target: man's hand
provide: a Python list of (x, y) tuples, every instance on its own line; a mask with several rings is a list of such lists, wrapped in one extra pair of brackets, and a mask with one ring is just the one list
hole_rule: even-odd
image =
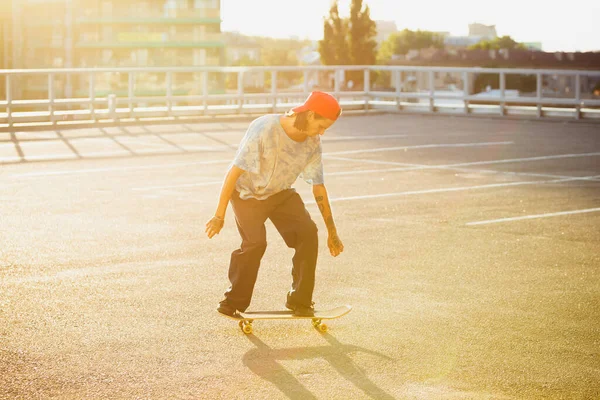
[(214, 216), (206, 223), (206, 227), (205, 231), (210, 239), (211, 238), (220, 232), (224, 225), (224, 219), (220, 217), (216, 216)]
[(330, 252), (330, 253), (333, 257), (337, 257), (344, 249), (343, 243), (342, 242), (337, 234), (338, 233), (330, 233), (328, 237), (328, 245)]

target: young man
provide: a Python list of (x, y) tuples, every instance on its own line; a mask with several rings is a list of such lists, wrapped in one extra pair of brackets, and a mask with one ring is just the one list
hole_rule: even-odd
[(313, 186), (313, 193), (328, 230), (328, 246), (332, 256), (336, 257), (345, 249), (337, 233), (324, 182), (320, 136), (334, 123), (341, 113), (341, 108), (336, 99), (327, 93), (315, 91), (310, 94), (304, 104), (283, 115), (270, 114), (258, 118), (250, 124), (224, 181), (215, 215), (206, 223), (206, 232), (209, 238), (219, 233), (223, 227), (227, 204), (231, 202), (238, 230), (242, 239), (241, 247), (232, 253), (229, 270), (229, 277), (231, 284), (217, 310), (224, 314), (232, 316), (247, 309), (250, 303), (261, 260), (267, 246), (265, 224), (269, 218), (283, 238), (287, 246), (295, 249), (292, 272), (293, 281), (285, 305), (299, 316), (314, 316), (314, 309), (312, 300), (318, 251), (318, 241), (317, 228), (299, 195), (292, 186), (299, 176)]

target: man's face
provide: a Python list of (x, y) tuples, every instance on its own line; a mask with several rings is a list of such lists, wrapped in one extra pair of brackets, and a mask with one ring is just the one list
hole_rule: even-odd
[(328, 129), (335, 121), (324, 118), (323, 119), (319, 118), (315, 118), (314, 113), (311, 112), (308, 118), (308, 122), (306, 131), (304, 132), (307, 136), (312, 137), (319, 135), (323, 135), (326, 129)]

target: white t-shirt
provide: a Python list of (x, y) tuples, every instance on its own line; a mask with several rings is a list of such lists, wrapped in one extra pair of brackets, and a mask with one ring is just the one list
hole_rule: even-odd
[(324, 184), (324, 177), (322, 159), (322, 149), (319, 136), (309, 137), (303, 142), (297, 142), (291, 139), (285, 132), (280, 122), (281, 115), (275, 114), (268, 114), (254, 120), (250, 125), (244, 137), (241, 142), (233, 162), (234, 165), (245, 171), (239, 178), (236, 185), (236, 189), (240, 194), (240, 198), (245, 199), (252, 198), (263, 200), (277, 193), (290, 188), (300, 175), (308, 184)]

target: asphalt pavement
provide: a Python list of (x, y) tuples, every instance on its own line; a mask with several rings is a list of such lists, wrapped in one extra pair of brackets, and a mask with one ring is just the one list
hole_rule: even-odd
[[(319, 229), (320, 249), (314, 300), (318, 309), (350, 304), (353, 312), (329, 323), (329, 333), (320, 333), (307, 321), (255, 321), (253, 335), (245, 335), (235, 322), (214, 311), (228, 285), (227, 271), (230, 254), (241, 243), (230, 208), (222, 233), (209, 241), (203, 227), (216, 208), (221, 182), (249, 121), (224, 121), (0, 133), (0, 399), (514, 399), (600, 399), (600, 124), (483, 118), (379, 114), (342, 117), (323, 138), (326, 184), (345, 251), (335, 259), (328, 254), (326, 230), (307, 184), (300, 180), (295, 185)], [(290, 279), (292, 253), (269, 221), (267, 228), (268, 243), (250, 310), (283, 309)]]

